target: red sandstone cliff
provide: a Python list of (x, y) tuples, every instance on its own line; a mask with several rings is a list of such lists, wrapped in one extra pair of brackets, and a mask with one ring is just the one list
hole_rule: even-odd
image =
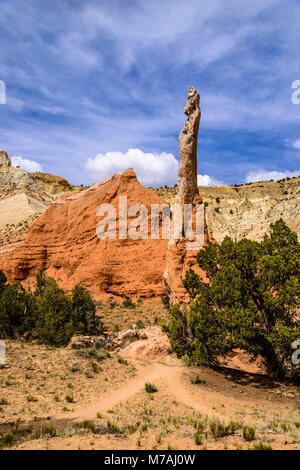
[(119, 175), (115, 175), (107, 181), (94, 185), (85, 191), (64, 196), (48, 208), (44, 214), (39, 217), (31, 227), (24, 242), (12, 252), (1, 257), (0, 266), (11, 281), (16, 280), (32, 282), (38, 269), (43, 267), (50, 276), (61, 280), (61, 285), (68, 290), (79, 282), (90, 290), (95, 297), (103, 298), (111, 294), (119, 296), (141, 296), (148, 297), (157, 296), (164, 292), (163, 277), (167, 246), (167, 240), (154, 240), (150, 238), (146, 240), (118, 239), (112, 239), (100, 240), (96, 234), (96, 228), (100, 219), (95, 215), (99, 204), (109, 203), (115, 206), (118, 218), (119, 195), (126, 195), (128, 199), (128, 206), (138, 203), (144, 204), (148, 210), (150, 227), (150, 204), (164, 204), (163, 200), (153, 192), (142, 186), (137, 180), (134, 171), (130, 169)]

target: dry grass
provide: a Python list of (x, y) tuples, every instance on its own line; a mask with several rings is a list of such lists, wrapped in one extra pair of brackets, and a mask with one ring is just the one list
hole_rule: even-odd
[[(284, 384), (273, 384), (258, 374), (251, 374), (238, 370), (213, 371), (207, 368), (185, 367), (174, 357), (168, 356), (158, 362), (132, 359), (119, 354), (96, 349), (91, 355), (89, 350), (78, 351), (66, 348), (57, 349), (13, 341), (7, 341), (7, 356), (8, 368), (0, 368), (0, 447), (26, 449), (236, 449), (300, 449), (300, 417), (298, 396), (291, 400), (278, 396), (276, 392)], [(156, 393), (147, 393), (144, 385), (148, 382), (156, 387)], [(108, 396), (110, 400), (115, 393), (116, 397), (108, 405), (102, 405)], [(140, 386), (135, 388), (132, 384), (139, 382)]]
[(88, 354), (82, 354), (78, 351), (70, 349), (55, 349), (37, 345), (12, 341), (6, 341), (8, 367), (0, 369), (0, 423), (8, 420), (12, 421), (17, 418), (23, 420), (30, 420), (36, 417), (42, 417), (61, 414), (66, 415), (70, 412), (89, 405), (98, 397), (106, 391), (115, 389), (128, 379), (135, 375), (135, 368), (129, 363), (120, 363), (115, 355), (108, 357), (106, 352), (98, 351), (98, 359), (90, 359)]
[(146, 327), (154, 324), (155, 318), (162, 320), (168, 318), (168, 313), (167, 311), (160, 301), (153, 301), (140, 299), (135, 299), (136, 308), (126, 308), (122, 307), (122, 301), (112, 299), (109, 301), (98, 303), (98, 307), (97, 314), (102, 317), (105, 328), (109, 331), (121, 331), (133, 327), (134, 324), (141, 322)]

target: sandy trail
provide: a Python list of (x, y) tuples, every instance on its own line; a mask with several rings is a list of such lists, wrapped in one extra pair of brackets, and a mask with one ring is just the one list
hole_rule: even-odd
[(111, 409), (120, 403), (125, 401), (144, 389), (145, 382), (153, 382), (159, 380), (163, 383), (162, 391), (171, 394), (176, 400), (189, 406), (202, 413), (210, 415), (212, 411), (208, 403), (206, 404), (202, 396), (200, 401), (186, 388), (181, 378), (183, 367), (172, 365), (167, 365), (160, 363), (152, 363), (139, 368), (138, 376), (127, 385), (112, 392), (108, 392), (90, 407), (78, 411), (69, 417), (77, 420), (88, 419), (94, 419), (98, 413), (104, 413)]
[[(151, 382), (163, 377), (167, 367), (161, 364), (153, 363), (150, 365), (144, 366), (140, 371), (137, 378), (121, 388), (114, 391), (105, 393), (99, 402), (94, 403), (90, 408), (86, 408), (81, 411), (76, 413), (76, 418), (92, 419), (96, 417), (97, 412), (103, 413), (117, 405), (119, 403), (126, 400), (137, 393), (144, 388), (145, 382)], [(75, 412), (73, 416), (75, 418)]]
[[(98, 398), (92, 405), (83, 407), (69, 415), (68, 418), (75, 421), (86, 419), (95, 419), (98, 413), (103, 414), (112, 409), (120, 403), (126, 401), (131, 397), (144, 390), (144, 386), (147, 381), (156, 384), (160, 393), (170, 395), (178, 402), (190, 407), (204, 415), (211, 417), (219, 416), (222, 420), (225, 416), (232, 417), (233, 410), (252, 407), (265, 407), (266, 403), (263, 396), (249, 399), (247, 397), (235, 396), (228, 394), (224, 395), (222, 388), (217, 388), (214, 384), (215, 390), (212, 386), (206, 387), (191, 387), (189, 380), (183, 376), (187, 369), (176, 360), (171, 360), (171, 363), (155, 362), (141, 363), (138, 359), (130, 358), (133, 363), (136, 367), (137, 375), (126, 384), (115, 390), (106, 392), (103, 396)], [(278, 404), (278, 409), (282, 407)], [(189, 375), (194, 372), (191, 370)]]

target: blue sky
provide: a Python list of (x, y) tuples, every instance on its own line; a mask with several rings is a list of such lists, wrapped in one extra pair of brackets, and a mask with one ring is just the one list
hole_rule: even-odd
[(142, 182), (147, 185), (175, 184), (178, 165), (178, 134), (185, 120), (183, 110), (189, 85), (195, 86), (201, 95), (202, 116), (199, 134), (198, 155), (198, 173), (204, 176), (198, 180), (206, 184), (219, 183), (231, 184), (300, 173), (300, 106), (292, 103), (292, 83), (300, 78), (300, 3), (292, 0), (184, 0), (25, 0), (7, 0), (0, 3), (0, 79), (6, 83), (6, 105), (0, 105), (0, 147), (21, 162), (28, 159), (26, 168), (41, 168), (45, 171), (63, 176), (75, 184), (89, 184), (131, 165), (135, 168)]

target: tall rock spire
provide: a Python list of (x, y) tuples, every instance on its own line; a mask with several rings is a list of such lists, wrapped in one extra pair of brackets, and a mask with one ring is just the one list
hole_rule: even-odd
[[(187, 249), (187, 240), (184, 236), (184, 214), (185, 206), (189, 205), (191, 209), (191, 225), (196, 228), (195, 237), (199, 236), (203, 238), (203, 243), (207, 242), (208, 236), (205, 218), (205, 209), (198, 191), (197, 178), (197, 145), (198, 133), (201, 115), (200, 106), (200, 97), (195, 88), (191, 86), (188, 91), (187, 102), (183, 112), (187, 115), (187, 119), (179, 136), (180, 169), (178, 174), (179, 180), (179, 188), (174, 203), (172, 211), (172, 219), (170, 228), (168, 248), (166, 260), (166, 268), (164, 274), (164, 281), (171, 303), (184, 302), (188, 302), (188, 296), (183, 286), (183, 280), (187, 269), (192, 268), (198, 271), (196, 264), (196, 257), (199, 247), (194, 249)], [(199, 221), (195, 210), (200, 207), (202, 210), (203, 218), (201, 227), (197, 226), (196, 220)], [(182, 237), (177, 236), (182, 233)]]
[(197, 178), (197, 147), (198, 133), (201, 115), (200, 106), (200, 96), (194, 87), (190, 86), (187, 98), (187, 102), (183, 112), (187, 115), (187, 119), (180, 133), (179, 138), (180, 170), (179, 168), (179, 184), (178, 201), (188, 204), (193, 202), (194, 198), (198, 193)]

